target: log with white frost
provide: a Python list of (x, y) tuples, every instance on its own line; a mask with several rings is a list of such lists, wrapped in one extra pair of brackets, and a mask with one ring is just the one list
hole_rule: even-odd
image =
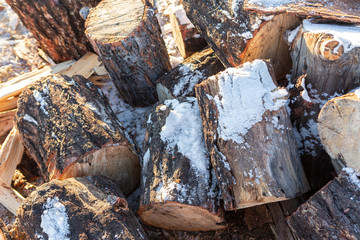
[(342, 95), (359, 86), (360, 86), (360, 70), (359, 66), (360, 48), (360, 32), (359, 28), (350, 25), (328, 24), (313, 23), (308, 20), (304, 20), (302, 26), (291, 34), (289, 39), (293, 63), (292, 76), (294, 84), (298, 79), (298, 84), (303, 88), (301, 92), (293, 97), (290, 105), (292, 122), (297, 129), (299, 133), (304, 168), (310, 184), (312, 188), (317, 189), (321, 188), (326, 183), (333, 178), (331, 172), (333, 171), (330, 158), (321, 144), (316, 125), (319, 112), (322, 106), (330, 99), (338, 95)]
[(360, 128), (359, 124), (360, 116), (360, 93), (358, 89), (355, 93), (351, 93), (329, 100), (321, 110), (318, 119), (318, 129), (321, 142), (332, 159), (332, 163), (339, 174), (344, 167), (350, 167), (360, 172), (360, 141), (359, 137), (360, 133)]
[(80, 9), (85, 6), (90, 7), (95, 7), (101, 0), (84, 0), (80, 1), (64, 0), (60, 1), (46, 0), (6, 0), (6, 1), (16, 13), (20, 19), (30, 32), (32, 32), (43, 51), (52, 58), (55, 62), (60, 62), (72, 59), (78, 59), (87, 52), (92, 50), (92, 48), (84, 33), (85, 30), (84, 25), (85, 21), (79, 14)]
[(156, 87), (158, 96), (160, 101), (176, 98), (176, 97), (195, 96), (194, 87), (197, 84), (211, 76), (216, 74), (221, 71), (225, 69), (224, 67), (211, 48), (208, 47), (198, 52), (185, 59), (184, 61), (174, 68), (168, 73), (158, 79)]
[(190, 21), (187, 17), (183, 6), (182, 4), (177, 6), (170, 8), (170, 13), (169, 15), (172, 28), (172, 32), (174, 36), (176, 44), (181, 54), (184, 58), (188, 57), (198, 51), (205, 47), (207, 44), (203, 37), (201, 37), (194, 25)]
[(62, 75), (52, 75), (34, 83), (22, 93), (18, 102), (18, 111), (15, 118), (16, 125), (19, 130), (25, 146), (38, 165), (41, 172), (46, 180), (57, 179), (88, 175), (104, 175), (109, 177), (119, 184), (124, 194), (128, 194), (136, 187), (139, 182), (140, 169), (139, 160), (132, 143), (103, 94), (95, 85), (78, 75), (72, 78)]
[(107, 70), (122, 98), (126, 102), (134, 106), (147, 106), (157, 102), (155, 85), (158, 78), (171, 69), (169, 58), (161, 32), (159, 24), (156, 18), (154, 9), (145, 0), (145, 6), (142, 0), (128, 0), (124, 1), (116, 0), (104, 0), (95, 8), (90, 13), (85, 23), (86, 29), (86, 34), (95, 50), (104, 64)]
[(299, 19), (294, 16), (285, 14), (281, 14), (274, 16), (268, 16), (260, 14), (249, 13), (243, 10), (243, 1), (233, 0), (230, 1), (226, 0), (183, 0), (183, 4), (188, 17), (199, 31), (201, 36), (204, 37), (206, 41), (226, 67), (235, 67), (243, 63), (257, 59), (269, 59), (273, 60), (275, 72), (277, 79), (284, 77), (288, 74), (291, 68), (291, 60), (288, 47), (286, 43), (283, 39), (283, 35), (286, 30), (296, 28), (300, 23)]
[(334, 240), (338, 239), (351, 240), (360, 238), (360, 234), (359, 230), (360, 226), (360, 210), (359, 206), (360, 202), (360, 183), (359, 174), (350, 168), (346, 168), (337, 178), (330, 182), (309, 199), (309, 200), (299, 207), (297, 211), (288, 219), (288, 223), (298, 239), (327, 239)]
[(201, 132), (201, 121), (196, 98), (180, 98), (166, 101), (162, 104), (157, 104), (149, 118), (144, 146), (145, 153), (143, 159), (140, 206), (139, 214), (142, 221), (146, 224), (172, 230), (203, 231), (215, 230), (225, 228), (224, 220), (219, 205), (217, 182), (211, 167), (210, 161)]
[(271, 64), (261, 60), (257, 60), (253, 62), (244, 64), (236, 68), (230, 68), (210, 78), (194, 87), (200, 108), (204, 135), (207, 148), (210, 154), (213, 167), (220, 185), (226, 210), (238, 209), (271, 202), (286, 200), (300, 195), (308, 190), (308, 184), (304, 174), (298, 154), (290, 120), (285, 107), (287, 93), (286, 89), (278, 88), (274, 80), (274, 76)]
[(128, 206), (128, 203), (116, 184), (103, 176), (72, 178), (63, 181), (53, 180), (38, 187), (23, 203), (18, 212), (18, 216), (14, 224), (13, 235), (14, 239), (124, 239), (147, 239), (144, 231), (134, 215)]

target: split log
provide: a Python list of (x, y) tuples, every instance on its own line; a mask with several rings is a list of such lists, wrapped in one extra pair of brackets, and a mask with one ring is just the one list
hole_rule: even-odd
[(39, 187), (24, 201), (21, 207), (18, 211), (18, 216), (14, 225), (14, 239), (118, 239), (147, 239), (143, 229), (130, 209), (126, 200), (116, 184), (104, 177), (100, 176), (94, 177), (72, 178), (62, 181), (54, 180)]
[(122, 1), (104, 0), (96, 8), (91, 11), (86, 21), (86, 34), (95, 50), (100, 57), (120, 94), (124, 101), (134, 106), (146, 106), (155, 103), (157, 99), (155, 85), (157, 79), (171, 68), (167, 51), (161, 35), (160, 27), (156, 18), (154, 9), (148, 4), (144, 6), (142, 0), (130, 0)]
[(168, 99), (173, 99), (177, 97), (191, 96), (193, 97), (195, 96), (194, 87), (197, 84), (211, 76), (216, 74), (225, 69), (224, 67), (211, 48), (206, 48), (199, 52), (192, 55), (186, 59), (180, 64), (174, 68), (168, 73), (158, 79), (156, 87), (158, 96), (160, 101), (164, 101)]
[(259, 14), (251, 14), (243, 10), (243, 1), (230, 1), (220, 0), (216, 1), (210, 0), (183, 0), (183, 2), (187, 15), (191, 21), (198, 29), (201, 34), (222, 62), (227, 67), (235, 67), (243, 63), (257, 59), (271, 59), (274, 65), (275, 72), (277, 79), (284, 77), (291, 71), (291, 60), (288, 47), (283, 38), (284, 32), (288, 29), (292, 29), (299, 25), (300, 21), (294, 16), (284, 14), (280, 14), (273, 17)]
[(12, 110), (11, 110), (3, 112), (0, 113), (0, 136), (2, 136), (6, 134), (13, 128), (14, 124), (14, 116), (16, 113), (16, 109)]
[(359, 239), (360, 235), (359, 231), (360, 225), (360, 211), (359, 207), (360, 201), (360, 184), (359, 175), (350, 168), (349, 168), (334, 180), (329, 183), (320, 190), (298, 209), (287, 221), (298, 239), (329, 239), (333, 240), (338, 239)]
[(72, 59), (78, 59), (87, 52), (92, 50), (91, 46), (84, 33), (85, 30), (84, 25), (85, 21), (79, 14), (80, 9), (85, 6), (90, 7), (95, 7), (101, 0), (86, 0), (78, 1), (64, 0), (60, 1), (42, 0), (6, 0), (6, 1), (19, 17), (22, 22), (33, 34), (43, 51), (52, 58), (55, 62), (60, 62)]
[(312, 23), (308, 20), (304, 20), (302, 27), (290, 34), (295, 37), (293, 41), (290, 37), (291, 47), (291, 56), (293, 60), (293, 66), (292, 73), (293, 83), (297, 82), (302, 91), (294, 95), (290, 104), (292, 121), (299, 133), (303, 164), (310, 184), (313, 189), (318, 189), (325, 185), (329, 180), (333, 179), (331, 172), (335, 170), (333, 170), (330, 158), (321, 144), (316, 125), (319, 112), (322, 106), (330, 99), (338, 95), (342, 95), (359, 86), (360, 86), (360, 71), (359, 67), (360, 45), (357, 40), (353, 42), (353, 39), (358, 39), (360, 35), (359, 28), (350, 26), (331, 24), (318, 24)]
[(195, 27), (190, 21), (187, 17), (183, 6), (182, 4), (175, 7), (171, 7), (169, 16), (173, 34), (175, 39), (175, 42), (182, 56), (182, 57), (186, 58), (190, 56), (200, 50), (204, 48), (207, 44), (204, 38), (202, 38)]
[(284, 13), (293, 14), (306, 17), (308, 16), (343, 22), (360, 23), (360, 4), (358, 1), (350, 0), (328, 0), (324, 1), (312, 0), (302, 0), (280, 1), (256, 0), (258, 1), (250, 0), (244, 0), (244, 10), (250, 11), (269, 14), (275, 14)]
[(138, 157), (134, 149), (134, 145), (125, 132), (102, 92), (94, 85), (82, 77), (77, 75), (72, 78), (62, 75), (53, 75), (36, 82), (23, 92), (18, 102), (18, 110), (15, 121), (25, 145), (36, 162), (46, 181), (54, 179), (62, 179), (73, 177), (91, 175), (105, 175), (117, 182), (125, 194), (129, 194), (136, 187), (139, 182), (140, 167)]
[(210, 78), (194, 87), (200, 108), (206, 145), (211, 157), (212, 164), (221, 188), (226, 211), (293, 198), (307, 191), (308, 186), (297, 151), (294, 137), (289, 117), (284, 105), (286, 101), (287, 93), (286, 89), (278, 88), (274, 82), (274, 75), (270, 64), (260, 60), (256, 60), (251, 63), (247, 63), (237, 68), (230, 68)]
[(348, 94), (332, 99), (326, 103), (320, 112), (318, 119), (318, 129), (321, 142), (332, 159), (332, 163), (339, 174), (344, 167), (349, 167), (357, 171), (360, 171), (360, 163), (359, 159), (360, 153), (360, 141), (359, 137), (360, 129), (358, 123), (360, 116), (360, 93), (358, 90), (357, 92)]
[(183, 98), (181, 99), (167, 100), (163, 104), (159, 104), (154, 107), (154, 111), (149, 118), (144, 146), (145, 153), (143, 160), (140, 207), (139, 214), (142, 221), (146, 224), (172, 230), (203, 231), (215, 230), (225, 228), (224, 221), (219, 205), (217, 183), (210, 166), (210, 161), (201, 132), (201, 121), (197, 103), (195, 98)]

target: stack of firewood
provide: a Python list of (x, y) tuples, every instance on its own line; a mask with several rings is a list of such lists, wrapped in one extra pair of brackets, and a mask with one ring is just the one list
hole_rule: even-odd
[[(139, 216), (142, 224), (170, 230), (187, 231), (221, 231), (228, 227), (226, 212), (245, 209), (245, 220), (250, 230), (270, 223), (274, 239), (359, 239), (360, 196), (358, 121), (360, 114), (360, 62), (360, 29), (353, 24), (360, 23), (360, 3), (348, 0), (270, 2), (265, 0), (226, 1), (184, 0), (171, 8), (169, 15), (177, 46), (185, 60), (172, 69), (156, 15), (156, 8), (147, 0), (124, 0), (80, 1), (75, 4), (71, 1), (7, 0), (44, 49), (58, 64), (13, 79), (0, 86), (0, 136), (5, 136), (11, 130), (0, 150), (0, 202), (18, 216), (11, 230), (0, 224), (0, 235), (7, 239), (147, 239), (145, 231), (132, 212), (125, 198), (140, 185)], [(100, 89), (107, 73), (112, 80), (122, 100), (134, 107), (154, 106), (147, 122), (147, 131), (142, 147), (136, 146), (109, 105), (108, 100)], [(26, 147), (46, 182), (24, 200), (11, 188), (11, 179)], [(80, 58), (89, 49), (98, 54), (90, 53)]]

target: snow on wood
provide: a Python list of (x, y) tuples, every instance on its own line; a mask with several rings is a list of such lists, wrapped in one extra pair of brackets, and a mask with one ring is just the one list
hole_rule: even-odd
[(244, 0), (244, 9), (248, 11), (252, 11), (260, 13), (272, 14), (287, 13), (293, 14), (301, 16), (310, 16), (320, 18), (335, 20), (341, 22), (345, 22), (360, 23), (360, 4), (358, 1), (350, 0), (324, 0), (322, 1), (314, 0), (250, 0)]

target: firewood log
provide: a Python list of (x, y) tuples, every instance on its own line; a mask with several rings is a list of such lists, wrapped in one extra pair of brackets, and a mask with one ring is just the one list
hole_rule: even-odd
[(54, 179), (60, 179), (88, 175), (106, 175), (118, 183), (125, 194), (129, 194), (137, 185), (139, 181), (140, 168), (139, 161), (132, 142), (120, 123), (103, 94), (95, 85), (78, 75), (71, 78), (64, 75), (51, 75), (33, 84), (22, 93), (18, 102), (18, 111), (15, 117), (15, 121), (25, 145), (38, 165), (46, 181)]
[(281, 1), (274, 1), (262, 0), (258, 1), (250, 0), (244, 0), (244, 9), (248, 11), (270, 14), (277, 14), (285, 12), (289, 14), (293, 14), (307, 17), (308, 16), (330, 20), (334, 20), (342, 22), (360, 23), (360, 4), (358, 1), (350, 0), (328, 0), (324, 1), (312, 0), (303, 0)]
[(288, 223), (298, 239), (329, 239), (333, 240), (338, 239), (359, 239), (360, 237), (359, 229), (360, 225), (360, 210), (359, 206), (360, 202), (360, 182), (358, 174), (348, 167), (346, 171), (341, 174), (337, 178), (330, 182), (309, 199), (307, 202), (300, 206), (298, 210), (288, 219)]
[(355, 93), (351, 93), (329, 100), (321, 110), (318, 119), (318, 129), (321, 142), (332, 159), (332, 163), (339, 174), (344, 167), (350, 167), (357, 171), (360, 171), (360, 144), (358, 139), (360, 131), (358, 121), (360, 118), (360, 92), (356, 91), (357, 95)]
[(292, 78), (302, 90), (293, 96), (290, 104), (291, 112), (291, 117), (293, 124), (298, 129), (302, 155), (302, 160), (307, 177), (312, 188), (317, 190), (323, 186), (334, 177), (332, 175), (333, 169), (330, 158), (321, 144), (316, 125), (319, 112), (321, 108), (327, 101), (335, 96), (342, 95), (359, 86), (360, 86), (360, 81), (359, 77), (360, 71), (359, 67), (360, 45), (357, 40), (360, 36), (359, 28), (350, 26), (333, 24), (320, 24), (312, 23), (308, 20), (304, 20), (302, 26), (291, 34), (289, 40), (291, 48), (291, 56), (293, 60)]
[(126, 200), (116, 184), (103, 176), (70, 178), (63, 181), (57, 180), (53, 180), (38, 187), (23, 203), (18, 212), (18, 216), (14, 224), (14, 239), (125, 239), (147, 239), (143, 229), (130, 209)]
[(226, 211), (293, 198), (307, 191), (308, 186), (297, 151), (294, 137), (289, 117), (284, 105), (288, 94), (285, 89), (277, 87), (274, 81), (274, 76), (271, 64), (261, 60), (256, 60), (251, 63), (247, 63), (237, 68), (230, 68), (210, 78), (195, 86), (195, 90), (200, 109), (204, 134), (206, 145), (211, 157), (211, 161), (221, 188)]
[(16, 109), (15, 109), (7, 111), (1, 112), (0, 113), (0, 136), (6, 136), (7, 133), (13, 128), (14, 124), (13, 118), (16, 113)]
[(78, 59), (87, 52), (93, 50), (84, 33), (85, 28), (84, 27), (85, 20), (79, 14), (80, 9), (85, 6), (90, 7), (95, 7), (101, 0), (86, 0), (78, 1), (64, 0), (60, 1), (44, 0), (6, 0), (6, 1), (16, 13), (22, 22), (33, 34), (43, 51), (52, 58), (55, 62), (60, 62), (72, 59)]
[(172, 230), (205, 231), (221, 229), (225, 227), (219, 204), (216, 179), (211, 170), (210, 161), (202, 135), (200, 114), (197, 105), (196, 98), (183, 98), (179, 99), (168, 100), (155, 106), (154, 111), (149, 118), (144, 146), (145, 153), (143, 159), (140, 207), (139, 214), (143, 222), (150, 225)]
[(295, 17), (287, 14), (280, 14), (275, 17), (249, 13), (243, 10), (243, 1), (238, 1), (234, 0), (230, 1), (220, 0), (215, 1), (209, 0), (182, 0), (188, 17), (196, 27), (219, 58), (226, 67), (235, 67), (243, 63), (257, 59), (271, 59), (274, 64), (275, 73), (277, 78), (284, 77), (291, 69), (291, 60), (288, 47), (286, 43), (283, 39), (284, 32), (288, 29), (292, 29), (299, 25), (300, 21)]
[(200, 36), (200, 35), (194, 25), (190, 21), (187, 17), (183, 6), (182, 4), (177, 6), (170, 8), (170, 12), (169, 16), (173, 34), (175, 39), (175, 42), (182, 56), (182, 57), (186, 58), (190, 56), (200, 50), (204, 48), (207, 44), (204, 38)]
[(160, 27), (156, 18), (154, 9), (148, 4), (144, 5), (142, 0), (128, 0), (124, 1), (116, 0), (104, 0), (96, 8), (91, 11), (86, 21), (86, 34), (95, 50), (103, 62), (116, 87), (124, 101), (134, 106), (146, 106), (155, 103), (157, 99), (155, 87), (157, 79), (171, 68), (167, 51), (161, 35)]
[(158, 96), (160, 101), (164, 101), (168, 99), (172, 99), (177, 97), (190, 96), (195, 97), (194, 86), (197, 84), (211, 76), (216, 74), (224, 69), (224, 67), (211, 48), (206, 48), (196, 53), (187, 58), (180, 64), (174, 68), (168, 73), (158, 79), (156, 87)]

